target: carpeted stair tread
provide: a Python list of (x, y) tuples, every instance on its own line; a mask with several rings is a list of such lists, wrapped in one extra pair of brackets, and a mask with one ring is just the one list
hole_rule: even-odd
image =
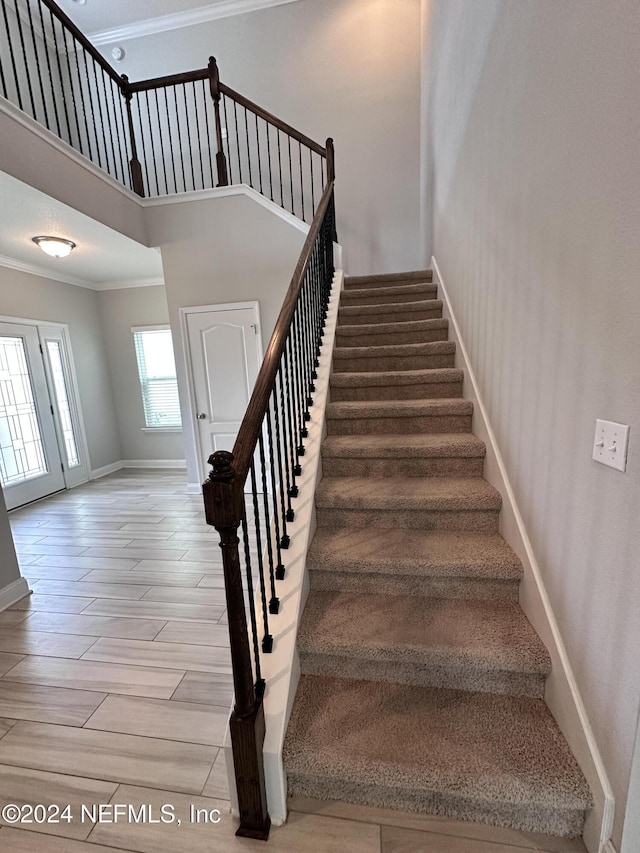
[(412, 400), (354, 401), (344, 401), (327, 404), (326, 415), (327, 419), (393, 418), (402, 417), (464, 415), (470, 416), (473, 412), (473, 404), (470, 400), (455, 398), (446, 398), (442, 399)]
[(441, 457), (455, 456), (472, 457), (484, 457), (486, 450), (484, 442), (469, 433), (448, 433), (444, 434), (374, 435), (352, 436), (327, 436), (322, 445), (322, 457), (353, 458), (417, 458), (426, 456)]
[(323, 509), (337, 508), (353, 510), (364, 509), (407, 511), (414, 510), (454, 511), (461, 510), (499, 510), (501, 506), (501, 497), (499, 492), (485, 480), (481, 478), (438, 477), (434, 478), (376, 477), (351, 477), (337, 478), (324, 477), (316, 489), (316, 506)]
[(341, 295), (341, 305), (345, 306), (351, 304), (375, 304), (405, 302), (436, 299), (437, 293), (437, 285), (429, 283), (397, 283), (397, 284), (378, 287), (351, 288), (343, 291)]
[(357, 276), (346, 276), (344, 280), (344, 289), (359, 288), (366, 286), (380, 286), (386, 284), (392, 285), (398, 282), (432, 282), (433, 276), (433, 270), (417, 270), (413, 271)]
[(405, 315), (407, 319), (415, 320), (428, 318), (421, 315), (428, 314), (434, 317), (441, 318), (443, 304), (442, 300), (432, 299), (412, 302), (402, 302), (371, 305), (343, 305), (338, 308), (338, 326), (366, 323), (372, 324), (379, 322), (385, 323), (390, 322), (393, 315)]
[(581, 831), (583, 812), (591, 803), (588, 787), (568, 747), (544, 702), (539, 699), (387, 683), (302, 675), (284, 747), (284, 762), (288, 778), (289, 794), (329, 798), (477, 820), (560, 835), (577, 835)]
[(410, 320), (375, 324), (341, 325), (337, 330), (336, 337), (338, 346), (345, 346), (344, 341), (348, 341), (348, 346), (357, 345), (357, 340), (362, 337), (373, 335), (396, 335), (400, 337), (408, 333), (425, 332), (448, 329), (448, 320), (439, 318), (421, 320)]
[(428, 383), (439, 384), (462, 382), (464, 378), (464, 372), (457, 368), (428, 368), (424, 369), (399, 371), (345, 372), (339, 372), (331, 374), (330, 385), (335, 388), (358, 387), (378, 387), (387, 388), (391, 386), (420, 385)]
[[(311, 590), (306, 604), (298, 636), (299, 653), (387, 663), (447, 667), (454, 671), (471, 667), (481, 670), (546, 675), (550, 670), (550, 656), (516, 601), (459, 600), (321, 591)], [(396, 681), (392, 667), (386, 680)]]
[(345, 348), (337, 347), (334, 351), (333, 358), (334, 372), (337, 364), (344, 360), (390, 357), (397, 357), (408, 358), (418, 356), (425, 356), (449, 354), (454, 354), (456, 349), (455, 342), (447, 341), (435, 341), (415, 344), (392, 344), (370, 347), (351, 347)]
[(517, 556), (497, 532), (461, 532), (402, 529), (394, 530), (374, 528), (355, 530), (334, 530), (318, 528), (308, 551), (307, 562), (310, 571), (328, 571), (357, 574), (406, 575), (461, 578), (468, 577), (492, 579), (521, 580), (522, 566)]

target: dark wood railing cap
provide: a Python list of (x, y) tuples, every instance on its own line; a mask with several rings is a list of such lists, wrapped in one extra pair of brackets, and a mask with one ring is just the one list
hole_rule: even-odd
[(224, 450), (220, 450), (215, 452), (209, 456), (208, 463), (212, 468), (209, 479), (219, 482), (227, 482), (232, 480), (235, 476), (235, 471), (233, 465), (234, 457), (232, 453)]

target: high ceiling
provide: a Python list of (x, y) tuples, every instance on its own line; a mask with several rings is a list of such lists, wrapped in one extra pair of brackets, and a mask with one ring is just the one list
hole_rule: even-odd
[[(91, 37), (113, 30), (159, 19), (178, 16), (196, 10), (209, 10), (212, 17), (220, 17), (234, 14), (265, 6), (296, 1), (294, 0), (134, 0), (69, 0), (58, 0), (59, 4), (85, 34)], [(162, 26), (162, 20), (157, 23)]]
[[(33, 271), (39, 270), (53, 278), (96, 289), (134, 283), (147, 283), (151, 280), (162, 281), (163, 271), (159, 252), (142, 245), (6, 174), (0, 172), (0, 196), (3, 200), (0, 210), (0, 256), (11, 259)], [(32, 237), (40, 235), (57, 236), (72, 240), (78, 245), (66, 259), (56, 259), (48, 256), (32, 242)]]

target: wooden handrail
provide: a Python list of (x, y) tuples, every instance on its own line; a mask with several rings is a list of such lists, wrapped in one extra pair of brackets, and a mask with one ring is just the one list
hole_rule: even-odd
[(233, 449), (233, 466), (237, 487), (241, 490), (247, 477), (279, 366), (280, 360), (284, 349), (306, 270), (312, 255), (314, 246), (332, 197), (334, 186), (333, 182), (327, 184), (311, 225), (274, 329)]
[(109, 63), (91, 43), (75, 24), (57, 4), (54, 0), (40, 0), (40, 2), (48, 8), (71, 34), (103, 69), (118, 85), (124, 94), (124, 85), (121, 77)]
[(325, 148), (307, 136), (239, 93), (222, 83), (220, 83), (219, 88), (220, 92), (238, 103), (269, 123), (306, 146), (319, 155), (325, 157), (327, 153)]
[(133, 93), (148, 91), (158, 88), (164, 88), (176, 85), (208, 79), (209, 72), (207, 68), (191, 71), (178, 73), (155, 78), (129, 83), (129, 90)]

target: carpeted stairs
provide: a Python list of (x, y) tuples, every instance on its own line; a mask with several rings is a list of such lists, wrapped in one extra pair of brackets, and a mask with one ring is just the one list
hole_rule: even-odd
[(471, 433), (472, 403), (462, 398), (463, 372), (454, 367), (455, 350), (430, 271), (391, 275), (347, 278), (341, 298), (322, 456), (323, 476), (316, 493), (317, 530), (308, 555), (311, 589), (297, 638), (302, 674), (285, 743), (284, 758), (290, 795), (382, 806), (565, 836), (580, 836), (590, 797), (586, 782), (542, 698), (550, 657), (517, 604), (522, 565), (497, 530), (502, 497), (483, 477), (485, 445)]

